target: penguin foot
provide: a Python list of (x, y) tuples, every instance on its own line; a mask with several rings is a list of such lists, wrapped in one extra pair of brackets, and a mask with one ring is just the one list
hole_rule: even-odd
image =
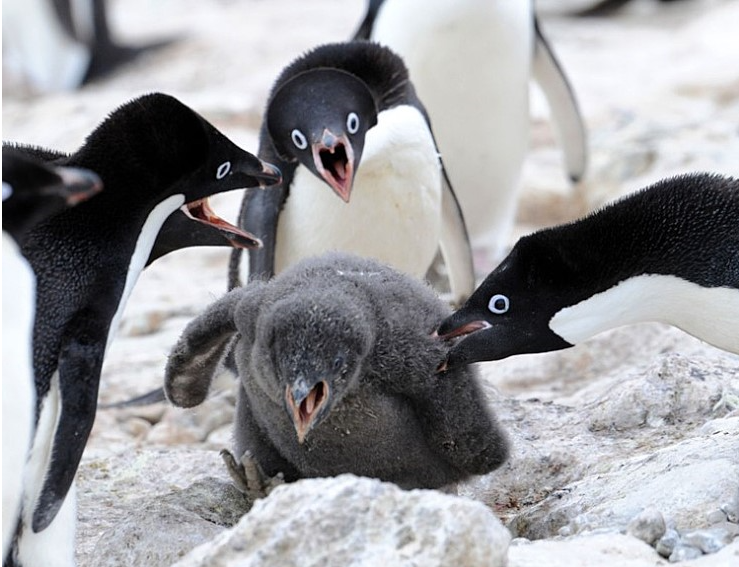
[(268, 477), (250, 452), (246, 451), (238, 462), (230, 451), (226, 449), (221, 449), (220, 454), (229, 473), (237, 489), (251, 498), (256, 499), (268, 496), (271, 491), (278, 486), (284, 483), (284, 476), (282, 472), (272, 477)]

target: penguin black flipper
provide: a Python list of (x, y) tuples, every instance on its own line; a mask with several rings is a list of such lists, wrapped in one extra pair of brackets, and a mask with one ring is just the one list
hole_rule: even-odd
[(447, 173), (442, 163), (442, 211), (440, 242), (441, 253), (445, 263), (451, 289), (453, 293), (452, 301), (461, 303), (471, 295), (475, 287), (475, 275), (471, 244), (461, 207), (453, 189)]
[[(94, 421), (91, 417), (96, 413), (99, 381), (106, 345), (107, 333), (101, 329), (89, 328), (91, 323), (94, 327), (96, 322), (88, 320), (71, 325), (66, 339), (61, 346), (58, 370), (61, 401), (61, 410), (55, 432), (50, 466), (33, 515), (33, 531), (38, 532), (47, 528), (60, 509), (73, 481)], [(89, 337), (98, 337), (97, 341), (89, 341)]]
[[(272, 163), (278, 166), (282, 174), (282, 181), (266, 191), (247, 189), (244, 193), (239, 215), (238, 226), (245, 227), (261, 240), (263, 246), (249, 250), (248, 265), (248, 280), (267, 279), (275, 274), (275, 246), (279, 214), (288, 196), (288, 189), (292, 181), (297, 165), (282, 160), (272, 152), (260, 150), (260, 159), (268, 160), (263, 155), (271, 155)], [(241, 264), (243, 260), (242, 250), (234, 249), (231, 253), (228, 276), (228, 291), (244, 284), (241, 273)], [(259, 145), (264, 149), (264, 141)]]
[(573, 182), (579, 181), (583, 176), (587, 167), (587, 145), (586, 132), (581, 113), (573, 90), (555, 55), (542, 32), (538, 19), (534, 15), (535, 41), (535, 47), (532, 68), (533, 74), (545, 95), (552, 113), (553, 123), (562, 144), (568, 173)]

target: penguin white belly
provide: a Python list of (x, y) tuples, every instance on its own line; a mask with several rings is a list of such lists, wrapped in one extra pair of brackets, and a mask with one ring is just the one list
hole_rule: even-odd
[(45, 0), (4, 0), (3, 5), (3, 46), (8, 49), (11, 66), (14, 62), (28, 78), (38, 90), (45, 91), (70, 90), (79, 86), (90, 64), (91, 54), (86, 46), (69, 37), (57, 19), (52, 2)]
[(377, 259), (418, 277), (423, 277), (431, 264), (439, 245), (441, 226), (441, 170), (435, 145), (423, 115), (413, 106), (398, 106), (378, 114), (378, 124), (367, 132), (364, 149), (349, 203), (345, 203), (323, 182), (302, 166), (297, 169), (286, 203), (279, 217), (275, 256), (275, 273), (304, 258), (335, 249)]
[(516, 210), (519, 181), (529, 139), (529, 86), (534, 39), (532, 2), (503, 0), (465, 0), (457, 3), (444, 0), (391, 0), (383, 5), (375, 22), (372, 39), (390, 47), (403, 56), (420, 98), (429, 112), (434, 133), (453, 186), (462, 208), (470, 235), (478, 243), (490, 244), (498, 253), (509, 236)]
[(17, 246), (10, 236), (3, 232), (2, 271), (3, 298), (2, 311), (3, 329), (2, 386), (2, 522), (3, 529), (2, 551), (5, 558), (13, 534), (20, 509), (25, 463), (30, 447), (34, 419), (35, 401), (31, 348), (35, 298), (35, 279), (29, 265), (21, 256)]
[(708, 288), (674, 276), (664, 275), (642, 275), (624, 281), (612, 288), (556, 313), (549, 325), (554, 332), (571, 344), (577, 344), (603, 331), (620, 326), (647, 321), (655, 321), (667, 323), (719, 348), (739, 354), (739, 289), (720, 287)]

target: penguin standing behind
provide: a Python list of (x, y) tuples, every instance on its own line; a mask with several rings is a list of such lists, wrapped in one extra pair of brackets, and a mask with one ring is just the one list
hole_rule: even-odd
[(539, 26), (531, 0), (466, 0), (451, 2), (444, 0), (370, 0), (366, 14), (354, 37), (376, 41), (391, 48), (404, 58), (413, 82), (430, 115), (441, 154), (460, 203), (470, 235), (476, 247), (487, 248), (495, 259), (501, 258), (514, 222), (520, 177), (529, 141), (529, 88), (532, 75), (542, 88), (553, 114), (555, 128), (564, 145), (567, 170), (572, 181), (579, 180), (585, 173), (587, 152), (584, 128), (572, 90)]
[(447, 365), (453, 367), (479, 361), (495, 360), (518, 354), (551, 351), (570, 347), (608, 329), (644, 321), (658, 321), (671, 324), (721, 349), (739, 354), (739, 180), (718, 175), (699, 173), (668, 178), (620, 200), (576, 222), (542, 230), (520, 239), (506, 259), (487, 277), (463, 307), (439, 325), (438, 334), (443, 338), (463, 337), (450, 349)]
[(378, 478), (408, 488), (438, 488), (477, 474), (486, 474), (501, 465), (507, 456), (507, 442), (483, 399), (474, 370), (462, 366), (441, 375), (435, 371), (446, 355), (446, 344), (432, 336), (432, 331), (450, 310), (427, 285), (380, 262), (343, 253), (331, 253), (300, 262), (267, 282), (254, 282), (230, 292), (189, 324), (170, 355), (165, 375), (165, 390), (172, 403), (189, 408), (204, 401), (211, 381), (227, 348), (232, 347), (240, 380), (235, 428), (235, 451), (242, 460), (253, 459), (266, 477), (283, 476), (285, 481), (349, 473)]
[[(157, 235), (168, 216), (182, 207), (201, 223), (225, 225), (207, 206), (208, 195), (249, 186), (272, 184), (280, 179), (277, 170), (236, 146), (198, 114), (172, 97), (160, 93), (140, 97), (119, 108), (89, 135), (84, 145), (75, 153), (54, 163), (88, 168), (98, 173), (106, 188), (99, 196), (44, 221), (29, 233), (22, 250), (36, 274), (37, 284), (33, 358), (37, 401), (35, 433), (26, 472), (21, 528), (10, 562), (25, 565), (48, 565), (73, 562), (74, 497), (66, 498), (94, 420), (102, 361), (127, 299), (152, 250)], [(54, 155), (52, 151), (36, 150), (40, 154)]]
[(168, 40), (134, 47), (119, 45), (112, 40), (109, 30), (106, 0), (4, 0), (3, 5), (3, 42), (4, 54), (23, 74), (35, 88), (43, 92), (73, 89), (108, 73), (122, 64), (127, 63), (146, 51), (166, 45)]
[(20, 246), (29, 230), (39, 222), (95, 194), (103, 187), (99, 178), (91, 172), (79, 169), (51, 167), (12, 150), (3, 149), (2, 159), (3, 201), (2, 211), (3, 239), (3, 263), (2, 278), (3, 292), (2, 317), (3, 323), (2, 394), (2, 445), (3, 449), (2, 470), (3, 487), (2, 520), (2, 553), (5, 558), (18, 519), (23, 483), (23, 471), (33, 431), (35, 403), (31, 342), (35, 300), (35, 281), (32, 270), (20, 253)]
[[(321, 45), (291, 63), (276, 80), (269, 98), (260, 135), (259, 157), (280, 167), (284, 180), (277, 190), (266, 192), (246, 191), (238, 223), (264, 240), (264, 247), (249, 254), (249, 278), (267, 277), (308, 256), (335, 249), (373, 257), (420, 278), (426, 275), (440, 246), (449, 276), (452, 299), (461, 302), (475, 288), (471, 251), (462, 215), (438, 154), (425, 111), (414, 90), (402, 60), (390, 50), (370, 42), (352, 42)], [(228, 285), (232, 288), (239, 284), (240, 252), (233, 253)]]

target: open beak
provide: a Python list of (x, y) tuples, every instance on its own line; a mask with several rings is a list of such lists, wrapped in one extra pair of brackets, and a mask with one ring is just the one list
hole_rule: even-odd
[(353, 183), (354, 169), (354, 152), (351, 144), (346, 135), (336, 136), (326, 128), (323, 133), (321, 141), (313, 144), (312, 149), (315, 167), (320, 175), (344, 202), (349, 203)]
[(236, 248), (260, 248), (262, 244), (261, 240), (252, 234), (241, 229), (231, 224), (217, 216), (209, 205), (208, 197), (188, 203), (180, 207), (186, 216), (198, 222), (202, 223), (215, 229), (227, 239)]
[(476, 321), (472, 321), (458, 327), (450, 330), (443, 334), (439, 335), (437, 330), (434, 335), (443, 340), (447, 340), (468, 335), (477, 331), (490, 328), (493, 326), (485, 320), (478, 320)]
[(262, 189), (270, 187), (282, 181), (282, 175), (280, 170), (275, 166), (266, 162), (262, 162), (263, 165), (261, 173), (252, 173), (251, 176), (255, 181), (253, 186), (257, 186)]
[(326, 381), (319, 381), (310, 388), (306, 386), (305, 382), (301, 380), (292, 386), (287, 386), (285, 394), (286, 400), (297, 435), (299, 444), (303, 443), (307, 434), (315, 424), (318, 416), (321, 412), (322, 408), (327, 404), (330, 396), (330, 387)]

